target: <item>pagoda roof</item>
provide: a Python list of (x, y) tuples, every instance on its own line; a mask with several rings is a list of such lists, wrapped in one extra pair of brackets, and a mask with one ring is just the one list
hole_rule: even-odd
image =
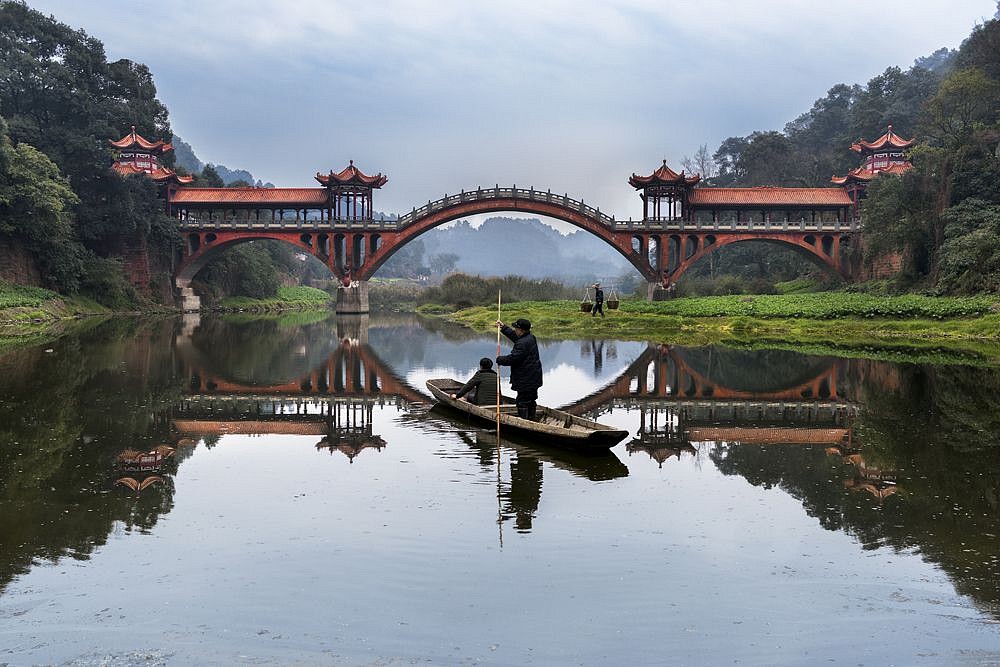
[(686, 176), (683, 170), (679, 174), (668, 167), (665, 158), (661, 166), (648, 176), (640, 176), (634, 173), (628, 180), (629, 184), (638, 189), (644, 188), (657, 185), (684, 185), (688, 186), (693, 185), (701, 180), (700, 175), (690, 176)]
[(904, 139), (893, 132), (892, 125), (888, 125), (887, 132), (874, 141), (870, 142), (860, 140), (851, 145), (851, 151), (859, 152), (879, 150), (888, 146), (892, 148), (901, 149), (909, 148), (915, 143), (915, 139)]
[(834, 176), (831, 178), (831, 182), (838, 185), (844, 185), (850, 181), (861, 182), (869, 182), (877, 176), (881, 174), (900, 175), (912, 169), (912, 164), (908, 163), (902, 164), (893, 164), (886, 168), (875, 171), (867, 170), (863, 166), (849, 171), (847, 175), (842, 177)]
[(354, 165), (351, 159), (349, 165), (341, 171), (336, 173), (331, 170), (327, 175), (317, 173), (315, 177), (318, 182), (327, 187), (339, 185), (360, 185), (373, 188), (379, 188), (387, 183), (387, 177), (380, 173), (375, 175), (366, 175)]
[(183, 188), (173, 193), (170, 199), (171, 204), (198, 204), (202, 205), (219, 204), (243, 204), (276, 205), (282, 204), (297, 205), (312, 205), (319, 206), (328, 204), (328, 191), (323, 188), (274, 188), (239, 187), (235, 188)]
[(193, 182), (193, 177), (180, 175), (170, 169), (163, 167), (159, 167), (155, 170), (149, 171), (140, 168), (131, 163), (116, 163), (111, 166), (115, 172), (124, 177), (141, 174), (149, 178), (158, 183), (165, 183), (172, 182), (178, 184), (186, 184)]
[(139, 149), (153, 153), (161, 154), (173, 150), (171, 144), (160, 140), (152, 143), (137, 133), (133, 124), (130, 132), (121, 139), (117, 141), (109, 141), (111, 146), (122, 150), (133, 149)]
[(735, 188), (715, 188), (703, 187), (692, 190), (688, 199), (690, 206), (758, 206), (764, 207), (783, 206), (848, 206), (853, 203), (846, 191), (840, 188), (796, 188), (763, 186), (765, 187)]

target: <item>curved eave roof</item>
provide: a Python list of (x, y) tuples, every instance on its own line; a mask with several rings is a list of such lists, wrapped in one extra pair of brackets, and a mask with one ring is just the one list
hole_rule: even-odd
[(668, 167), (664, 159), (663, 164), (648, 176), (640, 176), (634, 173), (628, 180), (629, 184), (637, 189), (641, 189), (652, 186), (659, 185), (681, 185), (690, 186), (695, 184), (701, 180), (700, 175), (690, 176), (686, 176), (683, 170), (678, 174)]
[(830, 179), (833, 184), (844, 185), (850, 181), (859, 182), (868, 182), (881, 174), (900, 175), (913, 168), (911, 164), (907, 163), (905, 164), (894, 164), (884, 169), (876, 171), (870, 171), (863, 168), (859, 168), (852, 170), (845, 176), (841, 177), (835, 176)]
[(349, 166), (337, 173), (331, 171), (326, 175), (317, 173), (315, 177), (318, 182), (325, 186), (348, 185), (360, 185), (373, 188), (379, 188), (387, 183), (387, 177), (380, 173), (375, 175), (370, 176), (365, 174), (353, 164), (353, 160), (351, 160)]
[(688, 200), (690, 206), (759, 206), (763, 207), (786, 206), (849, 206), (853, 204), (846, 191), (840, 188), (794, 188), (772, 187), (732, 188), (703, 188), (692, 189)]
[(150, 142), (137, 133), (133, 125), (129, 134), (117, 141), (109, 141), (111, 146), (122, 150), (133, 149), (140, 149), (154, 153), (162, 154), (172, 150), (172, 145), (162, 141)]
[(115, 172), (122, 176), (143, 175), (158, 183), (165, 183), (172, 182), (178, 184), (186, 184), (193, 181), (193, 177), (179, 175), (171, 169), (163, 168), (162, 167), (152, 171), (147, 171), (137, 167), (130, 163), (121, 164), (117, 163), (111, 166)]
[(258, 205), (302, 205), (325, 206), (328, 202), (328, 191), (323, 188), (267, 188), (244, 187), (240, 188), (183, 188), (173, 193), (170, 199), (172, 204), (211, 205), (253, 204)]
[(879, 150), (887, 146), (898, 149), (903, 149), (911, 147), (915, 142), (915, 138), (907, 140), (894, 133), (891, 125), (889, 125), (886, 133), (877, 139), (871, 142), (861, 140), (851, 145), (851, 150), (858, 152)]

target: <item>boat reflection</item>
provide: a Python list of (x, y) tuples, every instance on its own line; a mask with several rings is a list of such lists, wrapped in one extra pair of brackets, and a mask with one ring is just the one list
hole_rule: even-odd
[(422, 430), (443, 434), (455, 435), (475, 453), (482, 469), (491, 474), (497, 469), (497, 461), (507, 459), (507, 475), (501, 475), (498, 491), (500, 502), (500, 522), (513, 520), (515, 529), (521, 532), (530, 532), (539, 507), (544, 477), (544, 464), (594, 482), (604, 482), (628, 476), (628, 468), (610, 451), (587, 455), (545, 446), (544, 441), (533, 440), (526, 436), (501, 434), (498, 441), (497, 433), (470, 426), (466, 414), (438, 405), (425, 412), (416, 412), (401, 417), (405, 422)]

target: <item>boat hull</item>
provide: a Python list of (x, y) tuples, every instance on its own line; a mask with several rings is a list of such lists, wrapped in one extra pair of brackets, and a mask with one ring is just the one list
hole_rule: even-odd
[[(515, 406), (510, 398), (505, 397), (500, 409), (500, 431), (508, 430), (541, 445), (562, 447), (582, 452), (605, 452), (629, 436), (628, 431), (614, 428), (546, 406), (538, 406), (535, 421), (517, 417)], [(497, 425), (497, 406), (477, 406), (463, 399), (455, 399), (451, 396), (461, 388), (462, 383), (450, 378), (428, 380), (425, 385), (439, 403), (472, 416), (486, 424)]]

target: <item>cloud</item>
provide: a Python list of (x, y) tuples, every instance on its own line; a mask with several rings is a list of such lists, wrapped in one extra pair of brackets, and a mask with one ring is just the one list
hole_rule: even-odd
[(891, 65), (906, 65), (942, 46), (956, 47), (976, 23), (993, 15), (994, 0), (908, 1), (816, 3), (787, 0), (672, 2), (636, 0), (602, 3), (513, 0), (483, 3), (453, 1), (350, 3), (339, 0), (306, 0), (293, 3), (224, 0), (207, 3), (148, 3), (124, 0), (84, 3), (67, 0), (35, 0), (32, 5), (104, 41), (110, 57), (126, 57), (149, 64), (175, 128), (205, 160), (251, 170), (255, 176), (282, 185), (307, 185), (313, 172), (341, 168), (352, 158), (365, 170), (387, 172), (391, 182), (379, 195), (378, 207), (401, 211), (445, 193), (493, 183), (527, 185), (569, 193), (624, 217), (639, 214), (638, 200), (624, 181), (630, 173), (651, 170), (665, 157), (674, 166), (705, 142), (713, 149), (725, 137), (782, 127), (835, 84), (862, 82)]

